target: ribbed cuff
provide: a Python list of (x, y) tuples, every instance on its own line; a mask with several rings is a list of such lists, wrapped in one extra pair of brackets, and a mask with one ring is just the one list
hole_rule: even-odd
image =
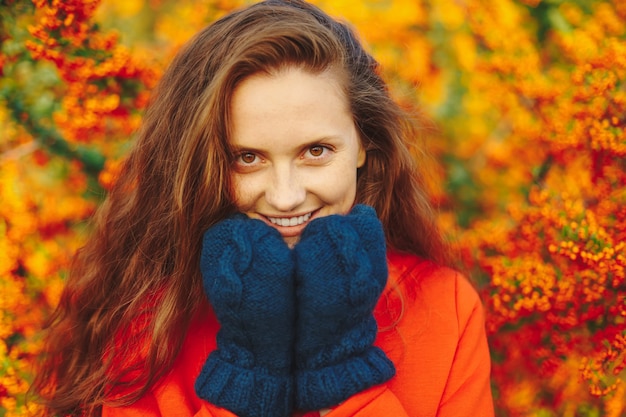
[(293, 379), (290, 375), (282, 376), (270, 375), (262, 369), (252, 369), (242, 368), (222, 360), (217, 350), (209, 355), (195, 383), (195, 389), (198, 396), (217, 406), (224, 408), (241, 417), (286, 417), (291, 414), (293, 407)]
[(295, 383), (296, 389), (296, 409), (305, 411), (310, 410), (317, 410), (334, 406), (344, 401), (355, 394), (373, 386), (384, 383), (395, 375), (395, 367), (382, 350), (373, 346), (361, 355), (349, 358), (345, 361), (325, 368), (310, 370), (297, 370)]

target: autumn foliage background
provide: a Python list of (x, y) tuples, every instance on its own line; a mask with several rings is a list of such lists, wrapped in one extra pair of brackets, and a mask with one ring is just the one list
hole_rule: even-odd
[[(626, 1), (571, 0), (315, 0), (322, 8), (353, 23), (382, 65), (395, 97), (406, 107), (427, 114), (439, 128), (427, 130), (426, 144), (440, 165), (435, 172), (441, 184), (432, 188), (441, 210), (441, 222), (463, 254), (463, 260), (483, 296), (493, 360), (493, 388), (498, 416), (626, 416), (626, 95)], [(246, 1), (235, 0), (0, 0), (0, 416), (24, 416), (38, 408), (24, 399), (32, 377), (32, 363), (40, 348), (40, 327), (58, 299), (72, 254), (88, 235), (88, 218), (100, 203), (137, 128), (151, 90), (173, 53), (198, 29)]]

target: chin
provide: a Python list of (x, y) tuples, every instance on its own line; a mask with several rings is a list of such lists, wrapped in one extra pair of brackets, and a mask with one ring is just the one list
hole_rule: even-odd
[(299, 234), (298, 236), (284, 237), (284, 240), (287, 245), (290, 249), (293, 249), (298, 242), (300, 238)]

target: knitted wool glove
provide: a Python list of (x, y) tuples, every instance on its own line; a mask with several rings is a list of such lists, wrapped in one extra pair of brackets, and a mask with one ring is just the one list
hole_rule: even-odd
[(198, 396), (241, 417), (285, 417), (291, 414), (293, 406), (293, 379), (292, 375), (295, 316), (295, 298), (293, 253), (287, 246), (278, 232), (261, 221), (249, 219), (244, 215), (238, 214), (213, 226), (204, 234), (201, 258), (201, 269), (205, 291), (220, 324), (220, 329), (217, 335), (217, 349), (209, 355), (195, 383), (195, 389)]
[(387, 268), (384, 232), (374, 210), (369, 206), (356, 205), (348, 215), (333, 215), (313, 220), (302, 233), (300, 241), (295, 247), (298, 312), (298, 320), (296, 326), (296, 410), (316, 410), (336, 405), (362, 390), (387, 381), (395, 374), (395, 367), (383, 351), (373, 345), (377, 332), (377, 325), (373, 315), (373, 310), (385, 286), (387, 278)]

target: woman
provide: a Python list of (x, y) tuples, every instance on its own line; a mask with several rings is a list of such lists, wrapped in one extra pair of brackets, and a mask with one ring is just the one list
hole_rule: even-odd
[(449, 253), (428, 202), (422, 176), (407, 148), (414, 135), (410, 121), (389, 96), (376, 64), (346, 25), (336, 22), (317, 8), (302, 1), (269, 0), (230, 14), (203, 30), (176, 56), (154, 93), (135, 146), (116, 185), (96, 217), (94, 235), (76, 257), (48, 339), (47, 355), (34, 386), (50, 415), (287, 416), (310, 412), (332, 416), (492, 416), (493, 410), (489, 382), (490, 365), (481, 302), (466, 279), (448, 267)]

